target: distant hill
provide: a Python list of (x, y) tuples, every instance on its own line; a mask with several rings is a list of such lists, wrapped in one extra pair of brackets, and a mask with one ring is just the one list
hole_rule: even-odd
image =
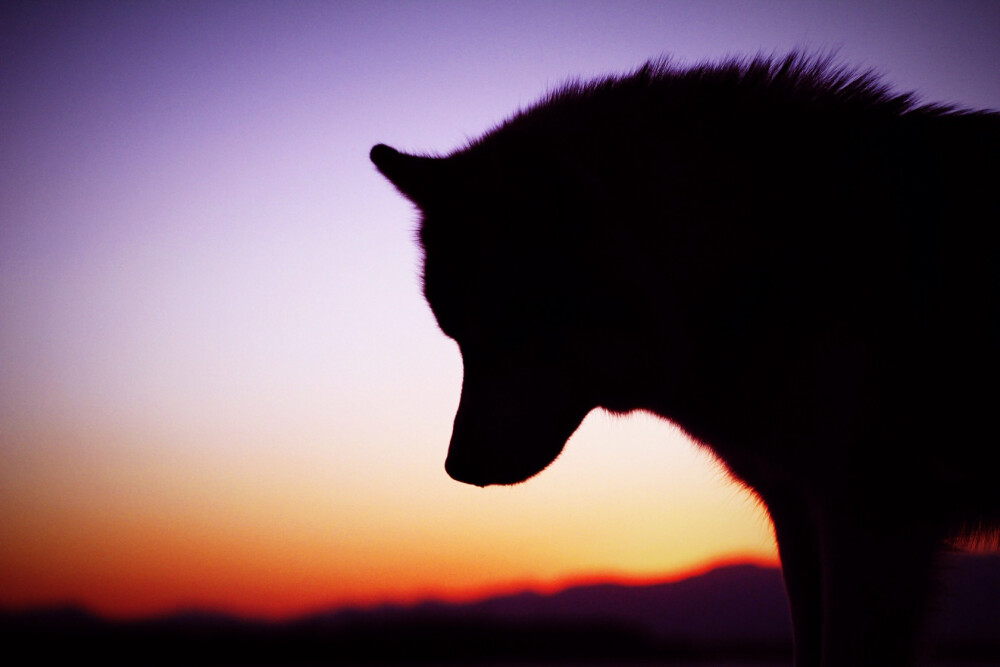
[[(526, 592), (452, 607), (469, 614), (512, 619), (557, 619), (570, 622), (588, 620), (611, 619), (638, 627), (658, 638), (696, 642), (777, 642), (787, 640), (792, 634), (780, 570), (752, 565), (734, 565), (715, 569), (703, 574), (674, 582), (642, 586), (602, 584), (573, 587), (551, 595)], [(1000, 555), (986, 556), (957, 554), (949, 558), (944, 580), (940, 584), (940, 595), (930, 614), (928, 632), (938, 642), (968, 642), (990, 639), (1000, 645)], [(444, 610), (450, 606), (439, 603), (425, 603), (416, 607), (414, 611)]]
[(425, 613), (457, 608), (467, 615), (524, 621), (556, 620), (566, 623), (608, 621), (637, 628), (657, 639), (701, 643), (723, 642), (732, 643), (760, 642), (772, 644), (788, 641), (791, 631), (786, 601), (779, 570), (751, 565), (736, 565), (717, 568), (704, 574), (674, 582), (640, 586), (613, 584), (575, 586), (549, 596), (526, 592), (463, 605), (450, 606), (439, 603), (424, 603), (413, 610)]
[[(542, 660), (578, 662), (721, 659), (729, 657), (783, 659), (790, 657), (790, 626), (778, 569), (736, 564), (683, 580), (646, 586), (601, 584), (572, 587), (550, 595), (526, 592), (462, 604), (427, 602), (407, 607), (388, 605), (371, 609), (340, 609), (279, 623), (256, 622), (197, 612), (129, 622), (106, 622), (77, 609), (0, 613), (0, 639), (10, 655), (19, 647), (30, 650), (33, 663), (94, 658), (103, 664), (380, 664)], [(1000, 556), (959, 556), (951, 562), (943, 596), (931, 620), (932, 650), (943, 657), (1000, 661)]]

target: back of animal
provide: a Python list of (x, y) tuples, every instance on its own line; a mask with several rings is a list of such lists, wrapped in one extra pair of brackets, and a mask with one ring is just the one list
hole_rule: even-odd
[(796, 659), (799, 665), (904, 664), (909, 660), (937, 553), (948, 540), (995, 537), (1000, 511), (992, 420), (999, 400), (1000, 257), (1000, 114), (917, 104), (912, 96), (892, 93), (876, 76), (793, 54), (782, 60), (733, 61), (684, 70), (653, 62), (629, 75), (566, 86), (447, 157), (413, 156), (377, 145), (370, 156), (381, 172), (420, 209), (425, 294), (443, 332), (459, 343), (465, 374), (446, 465), (453, 478), (478, 485), (520, 483), (550, 465), (589, 410), (648, 411), (676, 423), (721, 458), (736, 479), (756, 491), (774, 519), (796, 633)]

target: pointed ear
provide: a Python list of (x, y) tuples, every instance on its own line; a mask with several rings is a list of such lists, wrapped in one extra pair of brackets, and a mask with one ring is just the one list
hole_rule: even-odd
[(405, 196), (422, 208), (441, 186), (441, 175), (444, 159), (404, 154), (384, 144), (378, 144), (371, 149), (370, 158), (378, 170)]

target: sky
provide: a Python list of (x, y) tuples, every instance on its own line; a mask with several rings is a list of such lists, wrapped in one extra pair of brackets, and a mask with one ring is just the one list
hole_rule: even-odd
[(879, 69), (895, 88), (966, 106), (1000, 108), (1000, 2), (268, 2), (6, 3), (0, 18), (0, 609), (71, 603), (116, 618), (196, 608), (274, 619), (334, 606), (469, 598), (526, 587), (547, 591), (579, 580), (667, 580), (730, 561), (776, 562), (770, 524), (754, 499), (673, 425), (647, 416), (590, 414), (554, 465), (522, 486), (480, 489), (453, 482), (442, 468), (463, 375), (458, 348), (440, 333), (420, 293), (415, 211), (372, 168), (367, 153), (376, 142), (411, 151), (448, 152), (570, 79), (627, 71), (666, 53), (682, 64), (740, 54), (836, 51), (843, 62)]

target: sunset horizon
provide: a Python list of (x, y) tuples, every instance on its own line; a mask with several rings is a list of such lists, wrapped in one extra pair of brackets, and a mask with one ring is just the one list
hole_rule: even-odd
[(369, 163), (370, 147), (383, 143), (411, 153), (448, 154), (570, 81), (627, 73), (663, 55), (682, 66), (762, 54), (833, 54), (837, 63), (878, 71), (892, 90), (969, 109), (1000, 109), (1000, 4), (969, 2), (748, 4), (713, 0), (699, 3), (595, 2), (26, 3), (0, 10), (0, 124), (0, 508), (0, 611), (77, 607), (110, 619), (137, 619), (193, 610), (278, 621), (329, 609), (478, 599), (523, 591), (552, 592), (588, 582), (639, 585), (676, 581), (734, 563), (779, 566), (771, 523), (756, 497), (676, 425), (640, 411), (623, 417), (593, 409), (549, 468), (520, 485), (480, 488), (450, 480), (444, 466), (464, 373), (458, 347), (442, 334), (422, 295), (417, 213)]
[(781, 564), (775, 559), (734, 556), (705, 562), (686, 570), (647, 576), (610, 573), (589, 575), (577, 574), (546, 581), (497, 582), (462, 590), (419, 590), (409, 593), (404, 591), (383, 597), (336, 600), (300, 605), (291, 600), (284, 604), (279, 603), (271, 608), (255, 607), (251, 603), (213, 606), (181, 603), (171, 606), (145, 608), (140, 605), (125, 604), (120, 607), (108, 608), (73, 600), (0, 605), (0, 612), (11, 614), (31, 614), (75, 610), (109, 622), (124, 622), (162, 619), (193, 614), (228, 617), (252, 622), (283, 623), (321, 614), (348, 612), (370, 612), (385, 609), (417, 609), (424, 605), (466, 605), (526, 594), (548, 597), (573, 589), (600, 586), (639, 588), (670, 584), (697, 578), (717, 570), (743, 566), (778, 570)]

